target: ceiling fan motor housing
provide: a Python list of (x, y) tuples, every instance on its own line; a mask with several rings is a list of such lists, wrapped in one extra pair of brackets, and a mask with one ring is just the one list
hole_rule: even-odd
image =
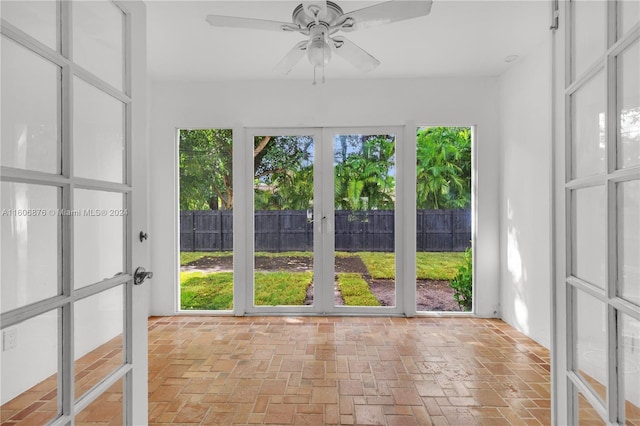
[[(333, 2), (327, 0), (326, 5), (326, 15), (319, 18), (319, 23), (329, 27), (334, 24), (337, 18), (343, 15), (343, 11), (340, 6)], [(300, 25), (303, 28), (309, 28), (317, 24), (312, 16), (310, 16), (305, 12), (303, 4), (299, 4), (293, 11), (292, 18), (293, 23)]]

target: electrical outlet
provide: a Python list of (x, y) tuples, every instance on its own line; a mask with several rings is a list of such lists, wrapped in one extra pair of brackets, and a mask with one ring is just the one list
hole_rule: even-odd
[(5, 351), (11, 350), (17, 346), (17, 328), (14, 327), (3, 331), (2, 334), (2, 350)]

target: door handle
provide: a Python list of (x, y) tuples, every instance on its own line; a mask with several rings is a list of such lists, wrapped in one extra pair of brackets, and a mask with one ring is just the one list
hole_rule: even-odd
[(149, 271), (146, 271), (144, 267), (137, 267), (134, 273), (134, 283), (135, 285), (139, 285), (143, 283), (147, 278), (150, 279), (153, 277), (153, 272)]

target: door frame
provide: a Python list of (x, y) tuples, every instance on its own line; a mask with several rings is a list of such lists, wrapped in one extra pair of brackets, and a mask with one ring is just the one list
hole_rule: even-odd
[[(624, 35), (617, 34), (616, 21), (619, 15), (616, 1), (606, 2), (607, 16), (602, 16), (605, 35), (604, 53), (580, 75), (572, 76), (572, 60), (574, 25), (573, 15), (575, 2), (561, 1), (557, 3), (560, 29), (554, 31), (553, 52), (553, 103), (554, 173), (553, 180), (554, 218), (553, 222), (554, 242), (554, 278), (552, 294), (552, 424), (579, 424), (578, 395), (583, 395), (587, 403), (609, 424), (624, 424), (624, 407), (625, 399), (621, 364), (623, 351), (620, 341), (620, 320), (622, 313), (635, 320), (640, 320), (640, 307), (619, 297), (617, 293), (618, 265), (617, 249), (619, 230), (616, 222), (618, 213), (616, 187), (618, 183), (640, 179), (640, 167), (619, 168), (615, 162), (618, 137), (617, 111), (618, 81), (616, 56), (640, 38), (640, 24), (636, 25)], [(572, 173), (573, 162), (572, 147), (572, 96), (598, 73), (602, 73), (604, 77), (606, 136), (604, 171), (590, 176), (574, 177)], [(572, 261), (576, 208), (572, 201), (573, 193), (578, 189), (602, 187), (604, 194), (605, 212), (602, 221), (605, 248), (602, 260), (605, 268), (605, 276), (600, 288), (574, 275)], [(578, 340), (576, 333), (576, 294), (588, 295), (602, 307), (605, 313), (603, 321), (606, 337), (603, 343), (606, 360), (605, 362), (607, 398), (603, 401), (581, 375), (576, 364)]]
[[(58, 155), (61, 166), (59, 173), (48, 173), (4, 166), (0, 168), (1, 182), (29, 184), (58, 188), (59, 194), (55, 214), (51, 208), (47, 214), (62, 216), (58, 223), (58, 292), (56, 296), (40, 300), (2, 313), (0, 319), (3, 330), (50, 312), (57, 312), (57, 403), (59, 412), (52, 425), (74, 424), (74, 418), (118, 381), (122, 381), (123, 424), (146, 424), (148, 416), (147, 377), (147, 327), (149, 290), (147, 285), (133, 287), (133, 272), (137, 265), (148, 265), (148, 246), (137, 242), (133, 233), (147, 228), (147, 143), (146, 124), (147, 116), (146, 93), (146, 6), (139, 0), (110, 1), (123, 12), (123, 88), (117, 89), (68, 58), (72, 48), (72, 3), (58, 0), (56, 4), (56, 19), (57, 47), (53, 49), (5, 20), (0, 25), (2, 35), (58, 67), (57, 108)], [(75, 77), (123, 103), (124, 166), (122, 184), (73, 176), (73, 83)], [(123, 201), (122, 208), (128, 212), (123, 215), (123, 274), (80, 288), (74, 287), (74, 216), (61, 214), (59, 210), (74, 211), (74, 189), (83, 189), (121, 194)], [(123, 362), (78, 399), (75, 395), (75, 368), (74, 339), (75, 303), (118, 287), (122, 289), (122, 332)]]
[[(333, 281), (335, 259), (335, 246), (334, 223), (335, 218), (334, 193), (334, 180), (335, 176), (333, 172), (334, 156), (334, 136), (341, 134), (360, 134), (367, 135), (390, 134), (395, 135), (396, 201), (395, 206), (394, 223), (395, 271), (395, 307), (341, 306), (335, 305), (333, 297), (333, 285), (331, 287), (331, 299), (325, 302), (327, 308), (326, 313), (337, 315), (405, 315), (405, 294), (412, 291), (406, 291), (406, 287), (412, 283), (415, 288), (415, 276), (413, 280), (407, 280), (406, 275), (412, 275), (402, 263), (407, 257), (407, 247), (413, 243), (415, 249), (415, 232), (407, 234), (407, 226), (410, 222), (415, 228), (415, 215), (409, 220), (402, 220), (411, 209), (407, 207), (405, 199), (407, 192), (407, 186), (410, 167), (406, 167), (405, 159), (406, 151), (415, 151), (415, 141), (409, 148), (404, 142), (405, 126), (357, 126), (353, 127), (326, 127), (322, 129), (322, 156), (328, 171), (322, 177), (321, 184), (324, 190), (322, 201), (323, 207), (323, 215), (327, 217), (327, 225), (323, 235), (324, 243), (322, 257), (326, 260), (325, 273), (331, 273), (331, 285)], [(408, 235), (414, 235), (413, 239), (404, 237)], [(415, 186), (411, 186), (412, 191), (415, 192)], [(331, 173), (328, 168), (330, 164)], [(415, 302), (413, 308), (415, 312)]]
[[(234, 169), (243, 173), (234, 173), (234, 188), (247, 188), (237, 194), (234, 203), (234, 315), (257, 314), (374, 315), (406, 315), (411, 316), (415, 314), (415, 292), (405, 290), (406, 285), (415, 286), (415, 259), (405, 255), (415, 248), (415, 238), (404, 238), (408, 235), (415, 235), (415, 207), (415, 185), (411, 185), (412, 177), (415, 182), (415, 169), (412, 174), (405, 165), (415, 163), (415, 144), (404, 144), (408, 131), (415, 132), (415, 124), (410, 123), (406, 126), (332, 127), (248, 127), (241, 130), (234, 128)], [(396, 192), (395, 237), (396, 259), (396, 307), (360, 307), (334, 306), (334, 294), (333, 274), (335, 249), (334, 222), (333, 134), (394, 134), (396, 138), (396, 187), (406, 189)], [(254, 284), (254, 260), (253, 143), (254, 137), (263, 135), (314, 136), (314, 199), (321, 202), (314, 202), (314, 218), (322, 218), (313, 222), (314, 248), (314, 304), (310, 306), (253, 306)], [(235, 143), (237, 139), (243, 143)]]
[[(253, 302), (254, 292), (254, 230), (255, 226), (254, 215), (254, 192), (253, 187), (254, 175), (253, 154), (255, 137), (268, 135), (279, 136), (310, 136), (314, 138), (314, 200), (320, 200), (321, 190), (318, 185), (323, 160), (319, 154), (319, 148), (322, 143), (322, 134), (319, 128), (311, 127), (288, 128), (284, 127), (249, 127), (238, 133), (234, 127), (234, 170), (242, 171), (233, 175), (233, 188), (243, 188), (236, 192), (234, 202), (234, 291), (234, 315), (255, 314), (287, 315), (294, 314), (314, 314), (321, 313), (323, 303), (317, 296), (324, 293), (323, 285), (325, 281), (322, 268), (322, 222), (317, 220), (313, 222), (314, 268), (313, 280), (314, 290), (314, 304), (310, 306), (255, 306)], [(314, 202), (314, 218), (321, 218), (320, 203)], [(236, 144), (236, 133), (242, 142)]]

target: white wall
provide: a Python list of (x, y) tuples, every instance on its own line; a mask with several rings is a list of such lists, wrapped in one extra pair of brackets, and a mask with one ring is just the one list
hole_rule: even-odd
[(551, 231), (551, 141), (551, 42), (546, 40), (499, 77), (499, 102), (501, 153), (501, 224), (500, 228), (501, 258), (500, 278), (501, 282), (501, 307), (502, 319), (546, 347), (550, 347)]
[(402, 125), (410, 119), (421, 125), (477, 125), (478, 205), (476, 245), (476, 310), (480, 316), (497, 316), (499, 308), (499, 142), (497, 78), (443, 78), (439, 79), (371, 80), (328, 80), (326, 84), (313, 86), (310, 81), (229, 82), (211, 83), (154, 82), (151, 89), (150, 180), (152, 255), (153, 280), (151, 314), (168, 315), (176, 312), (178, 270), (176, 129), (192, 127), (231, 127), (238, 124), (248, 127), (305, 127)]

